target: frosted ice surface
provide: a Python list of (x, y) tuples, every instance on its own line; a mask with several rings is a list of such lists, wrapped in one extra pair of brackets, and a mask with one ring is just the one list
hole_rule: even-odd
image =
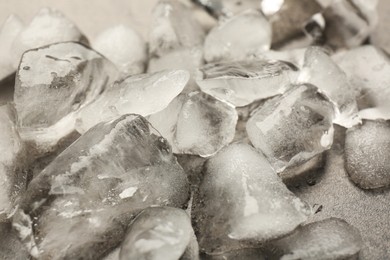
[(295, 232), (290, 235), (275, 242), (271, 243), (276, 249), (280, 250), (281, 254), (279, 259), (286, 260), (310, 260), (319, 259), (323, 260), (340, 259), (347, 259), (358, 254), (362, 246), (362, 239), (358, 230), (343, 220), (338, 218), (330, 218), (321, 221), (308, 224), (298, 228)]
[(230, 103), (238, 107), (245, 106), (257, 100), (268, 98), (285, 92), (292, 82), (296, 81), (297, 69), (294, 65), (286, 62), (274, 60), (244, 60), (246, 61), (222, 62), (212, 63), (200, 68), (196, 80), (202, 91), (209, 94), (220, 100)]
[(247, 123), (247, 131), (249, 138), (254, 146), (266, 156), (275, 170), (279, 173), (289, 167), (298, 166), (331, 147), (333, 140), (333, 123), (334, 107), (327, 97), (320, 93), (315, 86), (302, 84), (304, 85), (296, 85), (282, 96), (276, 97), (267, 101), (255, 111)]
[(335, 60), (340, 67), (346, 74), (352, 86), (356, 89), (357, 95), (357, 101), (360, 109), (359, 114), (362, 119), (375, 119), (379, 118), (386, 119), (390, 119), (390, 106), (389, 102), (390, 94), (390, 60), (385, 52), (371, 45), (365, 45), (335, 56)]
[(335, 48), (341, 48), (346, 47), (348, 48), (355, 47), (362, 44), (369, 35), (377, 22), (376, 8), (377, 0), (371, 1), (365, 1), (359, 0), (349, 1), (335, 0), (324, 10), (323, 14), (326, 21), (325, 33), (328, 44)]
[(238, 2), (236, 1), (238, 0), (195, 0), (198, 4), (202, 5), (205, 9), (213, 15), (217, 17), (228, 17), (233, 16), (249, 9), (260, 9), (261, 5), (261, 1), (257, 0), (242, 0)]
[(337, 108), (334, 123), (335, 123), (348, 128), (360, 122), (360, 119), (357, 113), (358, 111), (356, 100), (356, 93), (351, 84), (350, 84), (346, 75), (329, 56), (325, 52), (323, 49), (316, 47), (309, 47), (305, 54), (304, 66), (298, 79), (299, 83), (309, 83), (314, 85), (320, 89), (324, 93), (334, 102)]
[(96, 52), (78, 43), (69, 42), (49, 45), (41, 48), (30, 50), (24, 53), (16, 77), (14, 100), (21, 129), (21, 135), (24, 140), (31, 141), (44, 150), (50, 150), (62, 138), (66, 136), (74, 130), (74, 112), (96, 99), (117, 76), (118, 72), (113, 64)]
[(390, 122), (382, 120), (370, 121), (372, 120), (364, 120), (362, 125), (357, 126), (348, 130), (346, 135), (345, 146), (345, 166), (351, 180), (360, 187), (366, 189), (372, 189), (390, 186)]
[(266, 18), (259, 11), (253, 10), (248, 10), (228, 19), (220, 21), (220, 23), (210, 31), (205, 40), (204, 47), (204, 57), (207, 62), (214, 62), (224, 60), (241, 60), (249, 57), (260, 51), (269, 50), (271, 43), (271, 27)]
[(36, 14), (30, 23), (23, 28), (13, 42), (12, 50), (12, 54), (16, 57), (14, 61), (14, 68), (17, 68), (19, 63), (19, 59), (26, 50), (36, 48), (55, 43), (68, 41), (87, 42), (85, 37), (73, 22), (66, 17), (58, 10), (50, 8), (43, 8)]
[[(126, 226), (135, 215), (141, 210), (152, 205), (182, 207), (187, 202), (189, 194), (189, 188), (186, 177), (182, 169), (171, 152), (171, 148), (165, 139), (152, 133), (151, 125), (142, 117), (138, 115), (124, 115), (112, 121), (101, 123), (90, 129), (63, 152), (37, 176), (31, 181), (21, 201), (19, 209), (14, 217), (13, 226), (18, 230), (23, 241), (30, 249), (31, 254), (42, 259), (70, 259), (79, 258), (98, 259), (114, 248), (122, 241)], [(120, 194), (132, 187), (135, 191), (131, 196), (121, 197)], [(34, 226), (33, 232), (30, 226)]]
[(192, 154), (199, 155), (203, 157), (207, 157), (212, 155), (232, 141), (235, 133), (235, 128), (238, 117), (236, 110), (232, 106), (218, 100), (206, 94), (199, 92), (194, 92), (187, 94), (183, 94), (174, 99), (166, 109), (149, 117), (151, 124), (173, 145), (173, 152), (177, 153)]
[(23, 170), (23, 165), (25, 152), (23, 143), (19, 135), (16, 123), (16, 113), (11, 105), (0, 106), (0, 161), (0, 222), (6, 219), (12, 212), (18, 199), (20, 192), (25, 191), (26, 179), (26, 174)]
[(96, 124), (113, 118), (123, 114), (134, 113), (146, 116), (160, 111), (167, 107), (172, 100), (184, 89), (189, 79), (189, 73), (184, 70), (167, 70), (149, 74), (142, 74), (131, 76), (115, 82), (112, 86), (102, 93), (98, 99), (92, 103), (81, 109), (77, 116), (77, 122), (76, 127), (78, 132), (83, 133)]
[(159, 57), (175, 49), (188, 48), (192, 48), (203, 44), (204, 36), (204, 32), (201, 26), (194, 18), (190, 8), (189, 8), (179, 1), (173, 0), (160, 0), (154, 8), (152, 15), (153, 18), (149, 35), (149, 52), (152, 58), (153, 56)]
[(149, 260), (156, 259), (177, 260), (183, 255), (189, 243), (194, 232), (191, 225), (191, 220), (184, 210), (167, 207), (152, 207), (141, 212), (131, 224), (128, 229), (126, 237), (122, 243), (120, 254), (120, 260), (131, 260), (142, 259)]
[(204, 176), (198, 192), (195, 193), (192, 210), (194, 228), (202, 251), (209, 254), (217, 254), (248, 247), (283, 236), (291, 232), (308, 218), (311, 212), (308, 206), (287, 189), (265, 158), (249, 145), (240, 143), (236, 143), (225, 148), (207, 162), (205, 168)]
[(145, 42), (140, 34), (131, 28), (123, 25), (116, 25), (118, 26), (111, 27), (100, 33), (92, 43), (92, 47), (97, 51), (102, 54), (114, 63), (121, 72), (126, 76), (136, 74), (143, 73), (145, 69), (145, 64), (147, 60), (147, 48)]
[(24, 25), (19, 17), (15, 15), (10, 15), (3, 24), (0, 29), (0, 82), (15, 71), (14, 63), (19, 62), (20, 57), (15, 57), (11, 52), (11, 48), (14, 41), (19, 32), (23, 29)]

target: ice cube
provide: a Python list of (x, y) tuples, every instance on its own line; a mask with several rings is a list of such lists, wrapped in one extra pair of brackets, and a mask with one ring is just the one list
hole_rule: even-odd
[(219, 254), (241, 248), (258, 246), (262, 243), (285, 235), (291, 232), (298, 226), (307, 219), (311, 212), (307, 205), (291, 193), (282, 182), (264, 157), (247, 144), (237, 143), (225, 148), (207, 162), (205, 167), (204, 176), (198, 192), (195, 193), (192, 209), (192, 213), (194, 228), (198, 238), (200, 249), (207, 254)]
[(376, 16), (375, 9), (377, 1), (365, 1), (359, 0), (349, 1), (335, 0), (324, 10), (323, 14), (326, 21), (325, 36), (329, 45), (335, 48), (340, 48), (347, 47), (347, 48), (359, 46), (366, 40), (376, 23)]
[[(10, 75), (15, 72), (14, 63), (19, 61), (20, 57), (16, 57), (11, 54), (11, 48), (14, 41), (16, 37), (23, 28), (24, 24), (18, 16), (14, 15), (10, 15), (3, 24), (0, 29), (0, 82), (1, 82)], [(1, 89), (1, 84), (0, 87)]]
[(326, 54), (324, 50), (318, 47), (311, 47), (306, 50), (305, 56), (304, 65), (297, 82), (304, 83), (309, 83), (314, 85), (327, 95), (336, 106), (336, 116), (334, 122), (335, 123), (348, 128), (359, 123), (360, 119), (357, 113), (358, 111), (356, 100), (356, 92), (348, 80), (346, 75), (332, 60), (329, 55)]
[(274, 248), (278, 250), (281, 254), (278, 259), (286, 260), (311, 259), (350, 259), (350, 257), (357, 256), (362, 246), (362, 239), (358, 230), (343, 220), (338, 218), (330, 218), (321, 221), (308, 224), (298, 228), (295, 232), (290, 235), (275, 242), (271, 243)]
[(37, 176), (31, 181), (26, 192), (21, 200), (19, 209), (14, 217), (13, 226), (20, 232), (20, 236), (34, 257), (45, 259), (72, 259), (77, 258), (98, 259), (108, 253), (122, 241), (126, 227), (135, 214), (152, 205), (183, 207), (188, 200), (189, 190), (187, 179), (182, 169), (171, 152), (171, 148), (165, 139), (152, 133), (151, 125), (140, 115), (124, 115), (112, 121), (100, 123), (89, 130), (63, 152)]
[(203, 68), (200, 68), (197, 76), (197, 82), (203, 92), (213, 96), (218, 99), (238, 107), (245, 106), (257, 100), (268, 98), (285, 92), (291, 83), (295, 81), (297, 74), (297, 68), (293, 65), (287, 62), (272, 60), (242, 60), (244, 61), (224, 62), (219, 62), (205, 65)]
[(345, 167), (351, 179), (355, 184), (364, 189), (372, 189), (390, 186), (390, 121), (378, 120), (374, 121), (368, 120), (364, 120), (362, 125), (349, 129), (347, 132), (345, 143)]
[(145, 69), (145, 64), (147, 60), (147, 53), (146, 44), (139, 33), (129, 27), (122, 25), (116, 25), (118, 26), (111, 27), (100, 33), (92, 43), (93, 48), (113, 62), (122, 73), (126, 76), (136, 74), (143, 73)]
[(41, 48), (30, 50), (24, 53), (16, 77), (14, 98), (18, 114), (19, 124), (21, 128), (21, 136), (24, 140), (34, 143), (40, 150), (47, 151), (53, 149), (60, 139), (70, 134), (74, 129), (74, 112), (96, 99), (117, 76), (117, 71), (114, 65), (96, 52), (78, 43), (68, 42), (49, 45)]
[(253, 113), (247, 124), (247, 131), (249, 138), (254, 146), (265, 155), (273, 167), (278, 173), (283, 171), (287, 168), (300, 165), (331, 147), (333, 139), (333, 127), (332, 123), (334, 112), (334, 107), (327, 97), (320, 93), (317, 88), (311, 85), (304, 84), (294, 86), (282, 96), (271, 99)]
[(29, 24), (24, 28), (20, 32), (13, 43), (12, 50), (12, 54), (15, 58), (13, 64), (15, 69), (18, 67), (20, 58), (24, 52), (30, 49), (36, 48), (55, 43), (61, 42), (72, 41), (86, 43), (88, 42), (86, 38), (73, 22), (66, 17), (58, 10), (50, 8), (43, 8), (37, 13)]
[(223, 60), (241, 60), (249, 57), (260, 51), (269, 50), (271, 43), (271, 26), (267, 20), (261, 12), (254, 10), (248, 10), (226, 20), (220, 21), (220, 24), (213, 28), (206, 37), (204, 45), (204, 57), (207, 62), (215, 62)]
[(115, 82), (112, 86), (102, 93), (97, 100), (81, 109), (77, 116), (77, 123), (76, 127), (78, 132), (83, 133), (96, 124), (127, 113), (134, 113), (146, 116), (160, 111), (167, 107), (172, 100), (184, 89), (189, 79), (189, 73), (184, 70), (169, 70), (148, 74), (144, 74), (134, 75)]
[(188, 48), (190, 49), (202, 45), (204, 38), (204, 32), (201, 26), (194, 18), (190, 8), (189, 8), (179, 1), (171, 0), (159, 0), (153, 11), (153, 18), (151, 28), (149, 34), (149, 52), (152, 57), (159, 57), (175, 49)]
[(25, 158), (25, 147), (19, 135), (16, 123), (16, 113), (14, 109), (11, 105), (4, 105), (0, 107), (0, 155), (0, 222), (1, 222), (11, 215), (17, 203), (20, 193), (25, 190), (26, 187), (27, 175), (24, 168)]
[(7, 260), (21, 260), (30, 259), (29, 254), (24, 245), (20, 242), (16, 232), (12, 229), (12, 225), (8, 222), (4, 222), (0, 221), (0, 259)]
[(130, 225), (125, 239), (122, 243), (120, 254), (120, 260), (143, 259), (158, 259), (175, 260), (180, 258), (184, 253), (189, 244), (194, 233), (191, 224), (191, 220), (184, 210), (167, 207), (153, 207), (143, 210)]
[(238, 116), (236, 110), (230, 105), (220, 101), (206, 94), (199, 92), (192, 92), (188, 94), (182, 94), (172, 101), (166, 109), (149, 117), (151, 124), (172, 144), (174, 153), (190, 154), (199, 155), (203, 157), (211, 156), (228, 144), (233, 140)]
[(388, 101), (390, 97), (390, 88), (388, 87), (390, 84), (390, 60), (385, 52), (371, 45), (365, 45), (348, 51), (335, 56), (335, 60), (340, 67), (346, 74), (357, 95), (357, 101), (360, 109), (359, 114), (361, 118), (366, 119), (378, 119), (376, 118), (390, 119), (390, 106)]
[(204, 7), (208, 12), (217, 17), (228, 17), (233, 16), (249, 9), (260, 9), (261, 5), (261, 1), (257, 0), (239, 0), (241, 1), (233, 0), (195, 0), (195, 2)]
[(272, 30), (272, 46), (275, 48), (279, 48), (288, 42), (297, 38), (304, 36), (304, 26), (312, 17), (314, 15), (321, 12), (321, 8), (316, 1), (308, 0), (284, 0), (282, 4), (279, 8), (276, 8), (277, 12), (267, 12), (264, 8), (268, 6), (265, 4), (271, 4), (275, 5), (279, 1), (264, 0), (265, 3), (263, 7), (263, 12), (268, 13), (268, 18), (271, 24)]

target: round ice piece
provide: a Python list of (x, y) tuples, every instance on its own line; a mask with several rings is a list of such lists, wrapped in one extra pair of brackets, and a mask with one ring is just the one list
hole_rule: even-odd
[(345, 166), (350, 178), (355, 184), (364, 189), (372, 189), (390, 186), (390, 121), (378, 120), (374, 121), (368, 120), (364, 120), (362, 125), (357, 126), (347, 131), (345, 143)]

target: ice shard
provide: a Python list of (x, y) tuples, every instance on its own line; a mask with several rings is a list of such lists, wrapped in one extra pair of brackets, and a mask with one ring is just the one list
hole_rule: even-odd
[(15, 55), (14, 68), (17, 68), (20, 58), (25, 51), (36, 48), (55, 43), (71, 41), (86, 43), (88, 42), (86, 38), (73, 22), (66, 17), (58, 10), (50, 8), (43, 8), (36, 14), (30, 23), (23, 28), (13, 42), (12, 51), (12, 55)]
[(345, 72), (343, 72), (324, 50), (318, 47), (311, 47), (306, 50), (303, 68), (298, 78), (298, 82), (303, 83), (309, 83), (315, 85), (335, 103), (336, 107), (336, 116), (334, 122), (335, 123), (348, 128), (360, 122), (356, 100), (356, 93), (353, 87), (350, 83)]
[(358, 186), (364, 189), (372, 189), (390, 186), (390, 121), (380, 120), (370, 121), (372, 120), (364, 120), (362, 125), (357, 126), (348, 130), (346, 135), (345, 146), (345, 167), (352, 181)]
[(235, 128), (238, 116), (236, 111), (233, 106), (220, 101), (206, 94), (199, 92), (192, 92), (188, 94), (182, 94), (172, 101), (167, 108), (158, 113), (151, 115), (149, 119), (153, 126), (172, 144), (174, 153), (192, 154), (207, 157), (212, 155), (232, 141), (235, 133)]
[(204, 177), (198, 191), (195, 194), (192, 209), (192, 215), (194, 228), (197, 235), (201, 251), (212, 255), (221, 254), (229, 251), (262, 245), (261, 243), (283, 236), (289, 233), (306, 220), (311, 211), (308, 206), (287, 189), (265, 158), (248, 144), (235, 143), (223, 149), (206, 163)]
[(16, 113), (13, 107), (10, 104), (6, 105), (0, 106), (0, 155), (0, 223), (11, 215), (17, 205), (20, 193), (26, 189), (27, 177), (24, 166), (25, 161), (25, 147), (19, 135), (16, 123)]
[(227, 102), (237, 107), (245, 106), (257, 100), (264, 99), (284, 93), (296, 79), (298, 72), (296, 67), (288, 62), (273, 60), (259, 60), (246, 60), (230, 62), (220, 62), (208, 64), (198, 70), (197, 83), (200, 87), (202, 91), (222, 101)]
[(204, 57), (207, 62), (214, 62), (226, 60), (240, 60), (248, 58), (259, 52), (264, 51), (269, 49), (271, 44), (271, 27), (268, 21), (261, 12), (254, 10), (248, 10), (226, 20), (220, 21), (220, 24), (213, 28), (206, 37), (204, 45)]
[(332, 123), (334, 115), (334, 107), (327, 97), (322, 94), (317, 88), (311, 85), (304, 84), (295, 86), (283, 95), (274, 98), (267, 101), (255, 111), (247, 123), (247, 131), (249, 138), (254, 146), (267, 157), (273, 167), (278, 173), (283, 171), (287, 168), (297, 166), (302, 164), (331, 147), (333, 140), (333, 127)]
[(145, 42), (142, 38), (140, 34), (131, 28), (123, 25), (116, 25), (118, 26), (111, 27), (100, 33), (92, 43), (92, 47), (97, 51), (102, 54), (115, 64), (118, 69), (126, 76), (143, 73), (145, 69), (145, 65), (147, 60), (147, 47)]
[(46, 152), (51, 150), (57, 145), (58, 141), (74, 131), (75, 112), (87, 104), (93, 101), (116, 79), (118, 72), (114, 65), (96, 52), (78, 43), (69, 42), (49, 45), (41, 48), (30, 50), (24, 53), (16, 77), (14, 99), (18, 116), (22, 139), (34, 144), (38, 149)]
[(185, 174), (173, 155), (170, 146), (165, 139), (153, 133), (150, 124), (141, 116), (132, 114), (122, 116), (112, 121), (100, 123), (89, 130), (63, 152), (37, 176), (31, 181), (19, 205), (19, 209), (14, 216), (13, 223), (14, 228), (19, 231), (19, 236), (34, 257), (42, 259), (98, 259), (117, 247), (124, 238), (126, 227), (134, 216), (147, 207), (154, 205), (182, 207), (186, 204), (189, 196), (189, 188)]
[(357, 256), (362, 246), (362, 239), (358, 230), (354, 227), (343, 220), (338, 218), (330, 218), (321, 221), (308, 224), (298, 228), (295, 232), (290, 235), (275, 242), (271, 243), (275, 250), (279, 252), (278, 259), (287, 260), (331, 259), (349, 259), (352, 257)]
[(117, 81), (97, 98), (97, 100), (81, 109), (77, 115), (77, 122), (76, 127), (78, 132), (83, 133), (98, 123), (108, 120), (123, 114), (134, 113), (144, 116), (150, 115), (158, 112), (166, 108), (173, 99), (180, 94), (186, 85), (189, 79), (189, 73), (184, 70), (167, 70), (154, 73), (134, 75)]
[(191, 224), (190, 218), (184, 210), (167, 207), (152, 207), (141, 212), (130, 225), (125, 239), (122, 243), (120, 253), (120, 260), (157, 259), (175, 260), (179, 259), (185, 252), (190, 243), (194, 233)]

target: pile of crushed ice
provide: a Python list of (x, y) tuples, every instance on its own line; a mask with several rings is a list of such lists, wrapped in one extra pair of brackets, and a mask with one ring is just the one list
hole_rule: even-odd
[[(76, 26), (57, 10), (43, 9), (27, 24), (12, 14), (0, 29), (0, 259), (7, 259), (257, 259), (348, 259), (359, 255), (363, 259), (383, 259), (390, 256), (389, 188), (390, 184), (390, 121), (390, 66), (388, 54), (368, 42), (370, 34), (377, 24), (376, 1), (248, 0), (202, 0), (194, 1), (160, 0), (154, 8), (148, 42), (132, 29), (119, 25), (102, 33), (91, 43)], [(330, 187), (317, 193), (322, 205), (304, 201), (316, 188), (338, 178), (344, 186)], [(343, 203), (353, 203), (366, 211), (345, 212)], [(213, 21), (212, 28), (199, 22), (199, 13)], [(380, 232), (361, 232), (372, 223), (380, 228)], [(338, 159), (342, 165), (333, 177), (329, 172)], [(346, 200), (351, 192), (361, 199)]]

